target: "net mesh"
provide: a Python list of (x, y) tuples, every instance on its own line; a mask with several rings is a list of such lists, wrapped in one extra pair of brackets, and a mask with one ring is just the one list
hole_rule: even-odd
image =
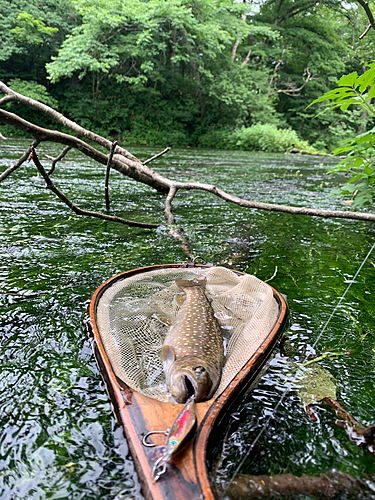
[(264, 341), (276, 323), (279, 309), (271, 288), (256, 277), (248, 275), (238, 275), (223, 267), (205, 268), (173, 268), (157, 269), (121, 279), (110, 285), (100, 298), (97, 305), (96, 320), (101, 339), (116, 376), (133, 389), (147, 396), (171, 403), (171, 396), (167, 391), (162, 363), (160, 355), (165, 337), (179, 310), (176, 297), (184, 297), (184, 293), (174, 281), (184, 279), (189, 280), (207, 278), (206, 293), (222, 331), (225, 353), (225, 360), (220, 384), (214, 397), (221, 393)]

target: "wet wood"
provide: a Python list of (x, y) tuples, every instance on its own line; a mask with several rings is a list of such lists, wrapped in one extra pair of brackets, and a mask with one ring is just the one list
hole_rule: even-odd
[(300, 477), (289, 474), (280, 474), (272, 476), (260, 475), (261, 476), (238, 475), (228, 490), (228, 496), (237, 500), (267, 500), (271, 498), (293, 498), (302, 496), (312, 498), (327, 499), (342, 499), (347, 498), (359, 500), (375, 500), (375, 495), (366, 484), (366, 483), (347, 474), (334, 470), (318, 476), (311, 476), (304, 474)]
[[(178, 455), (168, 464), (167, 471), (156, 483), (152, 479), (152, 469), (157, 456), (154, 449), (143, 446), (142, 439), (147, 432), (166, 429), (171, 426), (183, 405), (165, 403), (152, 399), (132, 390), (115, 376), (101, 340), (96, 323), (96, 307), (101, 296), (107, 288), (120, 279), (144, 272), (160, 268), (182, 268), (184, 264), (172, 264), (161, 266), (153, 266), (134, 270), (118, 275), (104, 283), (94, 294), (89, 305), (89, 326), (95, 340), (96, 356), (118, 419), (123, 427), (141, 484), (143, 493), (147, 500), (215, 500), (211, 486), (207, 466), (207, 449), (211, 438), (215, 433), (215, 427), (228, 406), (255, 376), (269, 355), (277, 340), (285, 322), (287, 310), (283, 297), (273, 289), (275, 298), (279, 304), (279, 316), (277, 322), (265, 341), (248, 361), (221, 395), (216, 398), (205, 402), (197, 403), (198, 430), (195, 439)], [(164, 444), (165, 436), (155, 434), (149, 438), (156, 444)], [(196, 265), (205, 268), (210, 266)], [(245, 274), (235, 271), (238, 275)]]

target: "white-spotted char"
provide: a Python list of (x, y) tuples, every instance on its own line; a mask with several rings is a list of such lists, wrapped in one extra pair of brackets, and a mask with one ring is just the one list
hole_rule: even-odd
[(184, 403), (190, 396), (195, 395), (196, 401), (203, 401), (211, 398), (216, 390), (220, 381), (224, 357), (223, 340), (219, 325), (209, 302), (204, 292), (206, 280), (183, 280), (176, 281), (177, 285), (185, 291), (186, 299), (168, 333), (163, 346), (162, 355), (167, 386), (174, 399), (179, 403)]

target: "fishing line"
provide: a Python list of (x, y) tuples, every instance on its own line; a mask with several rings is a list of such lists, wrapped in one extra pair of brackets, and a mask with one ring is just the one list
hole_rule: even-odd
[[(230, 481), (226, 487), (220, 499), (223, 500), (229, 488), (232, 484), (239, 471), (252, 450), (268, 426), (271, 419), (275, 416), (276, 412), (285, 398), (285, 397), (290, 391), (293, 384), (297, 378), (302, 368), (299, 368), (284, 391), (272, 412), (268, 417), (265, 423), (240, 462), (235, 471)], [(313, 345), (313, 350), (315, 347), (325, 331), (328, 325), (347, 293), (359, 274), (375, 247), (375, 243), (374, 243), (353, 277), (350, 281), (345, 291), (339, 300)], [(345, 336), (343, 334), (340, 340)]]

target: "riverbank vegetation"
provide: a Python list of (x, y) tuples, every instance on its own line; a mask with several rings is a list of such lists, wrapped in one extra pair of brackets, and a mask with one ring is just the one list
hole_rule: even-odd
[[(365, 10), (357, 4), (340, 3), (336, 0), (316, 1), (267, 0), (257, 3), (221, 0), (152, 0), (148, 2), (111, 0), (0, 0), (0, 79), (15, 91), (47, 104), (81, 125), (102, 135), (130, 143), (214, 147), (270, 151), (286, 151), (292, 148), (329, 151), (338, 146), (341, 140), (358, 135), (374, 125), (374, 117), (364, 110), (332, 108), (319, 115), (317, 107), (306, 106), (336, 86), (342, 74), (355, 72), (360, 75), (366, 71), (375, 54), (373, 29), (362, 40), (358, 39), (368, 21)], [(19, 103), (7, 103), (3, 108), (20, 115), (35, 122), (35, 111)], [(20, 135), (8, 125), (0, 127), (2, 135)], [(42, 114), (38, 117), (40, 126), (50, 126), (49, 118)]]

